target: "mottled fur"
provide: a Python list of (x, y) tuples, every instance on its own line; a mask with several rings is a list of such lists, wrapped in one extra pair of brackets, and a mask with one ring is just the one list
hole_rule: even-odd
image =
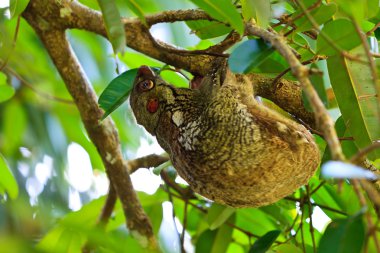
[[(151, 134), (156, 136), (159, 143), (170, 155), (172, 161), (180, 176), (186, 180), (194, 191), (216, 202), (236, 207), (259, 206), (270, 204), (290, 194), (302, 185), (306, 184), (318, 166), (319, 158), (319, 152), (311, 134), (302, 126), (265, 107), (254, 99), (252, 87), (243, 76), (236, 76), (228, 71), (218, 72), (204, 78), (201, 88), (196, 90), (176, 88), (167, 84), (159, 77), (154, 75), (148, 68), (143, 66), (140, 70), (135, 82), (130, 101), (138, 123), (144, 126)], [(144, 79), (152, 79), (156, 85), (151, 90), (142, 92), (135, 87)], [(150, 114), (146, 109), (147, 100), (158, 97), (159, 103), (158, 111)]]

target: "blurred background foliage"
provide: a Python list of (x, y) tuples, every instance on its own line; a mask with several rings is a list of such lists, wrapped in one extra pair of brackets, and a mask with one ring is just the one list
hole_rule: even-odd
[[(108, 184), (101, 159), (86, 133), (76, 108), (61, 78), (39, 39), (31, 28), (19, 15), (29, 1), (11, 1), (11, 9), (6, 2), (0, 9), (0, 58), (1, 62), (0, 87), (0, 252), (79, 252), (86, 242), (95, 247), (97, 252), (145, 252), (125, 229), (122, 209), (118, 204), (105, 231), (93, 228), (105, 200)], [(307, 186), (303, 187), (291, 196), (272, 205), (259, 208), (234, 209), (211, 203), (204, 199), (186, 200), (162, 184), (161, 179), (150, 171), (137, 171), (132, 177), (142, 204), (150, 218), (164, 252), (181, 252), (181, 234), (184, 226), (183, 245), (187, 252), (350, 252), (378, 252), (378, 211), (367, 198), (365, 204), (349, 181), (334, 182), (322, 180), (318, 171)], [(354, 137), (342, 142), (344, 153), (348, 158), (380, 137), (379, 96), (365, 96), (379, 92), (378, 81), (370, 78), (378, 70), (378, 58), (374, 60), (375, 70), (368, 62), (366, 49), (363, 43), (367, 43), (374, 57), (378, 55), (378, 43), (380, 15), (378, 0), (359, 1), (310, 1), (278, 1), (242, 0), (234, 2), (234, 11), (241, 12), (246, 20), (253, 17), (262, 28), (268, 25), (287, 36), (287, 41), (298, 53), (301, 61), (307, 61), (321, 75), (312, 75), (311, 80), (335, 121), (339, 137)], [(95, 91), (99, 95), (117, 74), (140, 65), (161, 66), (165, 64), (128, 48), (116, 58), (110, 43), (103, 38), (85, 31), (69, 30), (67, 36)], [(231, 26), (215, 22), (198, 21), (154, 25), (151, 30), (153, 36), (182, 48), (191, 49), (203, 49), (220, 41), (232, 28), (239, 29), (239, 20), (230, 16), (227, 21)], [(230, 50), (229, 65), (237, 72), (254, 72), (276, 77), (289, 66), (279, 54), (259, 40), (244, 40)], [(161, 152), (154, 139), (135, 124), (129, 105), (126, 103), (112, 114), (118, 130), (124, 156), (129, 159), (154, 152)], [(157, 0), (126, 1), (116, 0), (121, 17), (137, 17), (139, 13), (130, 9), (131, 4), (136, 3), (144, 15), (169, 10), (201, 7), (212, 15), (215, 10), (210, 1), (177, 1)], [(188, 82), (179, 75), (170, 72), (164, 77), (177, 85), (186, 86)], [(316, 140), (323, 155), (322, 163), (330, 159), (329, 152), (323, 139), (316, 135)], [(376, 166), (380, 165), (380, 150), (370, 153), (370, 161)], [(363, 63), (342, 56), (343, 51), (367, 61)], [(100, 10), (96, 1), (79, 1), (95, 10)], [(304, 8), (310, 8), (310, 16), (321, 30), (317, 30), (304, 12)], [(297, 18), (290, 27), (283, 22), (286, 17)], [(223, 0), (219, 6), (224, 12), (231, 1)], [(294, 80), (288, 71), (283, 77)], [(369, 234), (370, 222), (376, 225)], [(366, 33), (363, 40), (358, 31)], [(14, 42), (15, 31), (19, 36)], [(171, 167), (168, 171), (175, 177)], [(184, 188), (183, 181), (177, 180)]]

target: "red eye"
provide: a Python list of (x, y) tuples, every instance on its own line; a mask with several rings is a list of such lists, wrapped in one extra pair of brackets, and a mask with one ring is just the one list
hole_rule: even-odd
[(142, 91), (147, 91), (153, 88), (154, 86), (154, 82), (151, 80), (144, 80), (140, 82), (138, 86), (141, 92)]

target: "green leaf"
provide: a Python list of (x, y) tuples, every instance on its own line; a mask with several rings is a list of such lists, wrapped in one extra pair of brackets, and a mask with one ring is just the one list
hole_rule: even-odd
[(221, 205), (214, 203), (213, 204), (209, 210), (208, 213), (207, 217), (207, 221), (209, 225), (210, 230), (213, 230), (221, 226), (235, 211), (236, 210), (230, 207)]
[[(376, 89), (376, 84), (371, 80), (370, 67), (361, 63), (350, 61), (338, 55), (327, 58), (327, 63), (331, 84), (339, 107), (346, 125), (353, 137), (356, 145), (360, 148), (364, 148), (372, 144), (372, 142), (380, 139), (380, 109), (378, 99), (374, 94), (377, 94)], [(380, 157), (380, 150), (375, 150), (369, 154), (369, 158), (373, 160)], [(355, 51), (356, 54), (362, 51)]]
[(102, 11), (103, 15), (103, 19), (106, 27), (107, 35), (112, 45), (113, 49), (115, 53), (123, 52), (126, 44), (126, 40), (125, 36), (124, 27), (121, 21), (121, 18), (117, 7), (115, 1), (111, 0), (98, 0), (98, 3)]
[(227, 249), (231, 241), (231, 239), (233, 228), (227, 225), (222, 225), (219, 229), (215, 230), (207, 230), (202, 233), (197, 240), (195, 252), (198, 253), (202, 253), (206, 252), (211, 253), (215, 253), (226, 252)]
[(249, 251), (249, 253), (264, 253), (269, 249), (281, 232), (280, 230), (274, 230), (268, 232), (264, 235), (255, 241), (255, 242), (252, 246)]
[(302, 253), (302, 250), (293, 244), (282, 244), (276, 247), (276, 253)]
[(218, 37), (226, 34), (230, 32), (232, 29), (221, 23), (213, 21), (203, 20), (198, 20), (194, 21), (187, 21), (186, 23), (193, 33), (203, 40)]
[[(326, 23), (321, 31), (324, 35), (331, 39), (335, 46), (341, 50), (346, 51), (350, 50), (361, 44), (361, 40), (359, 35), (356, 30), (354, 24), (350, 21), (346, 19), (339, 19)], [(317, 50), (318, 54), (321, 54), (329, 56), (334, 55), (340, 53), (320, 34), (317, 39)]]
[(254, 68), (257, 67), (265, 61), (274, 51), (274, 50), (269, 44), (265, 43), (261, 38), (257, 40), (249, 40), (244, 42), (237, 47), (232, 53), (228, 60), (228, 63), (231, 70), (236, 73), (247, 73)]
[[(323, 77), (320, 75), (315, 75), (315, 74), (310, 76), (310, 80), (314, 88), (317, 92), (319, 97), (323, 103), (325, 107), (328, 107), (328, 100), (326, 91), (324, 86)], [(305, 107), (308, 111), (312, 112), (312, 109), (307, 97), (304, 92), (303, 90), (302, 93), (302, 100)], [(317, 68), (317, 65), (312, 63), (311, 68)]]
[(0, 83), (0, 103), (8, 100), (13, 97), (15, 93), (15, 89), (12, 86), (8, 85), (1, 85)]
[(192, 2), (205, 11), (212, 17), (222, 22), (226, 22), (230, 24), (235, 30), (241, 34), (244, 32), (244, 27), (242, 19), (239, 13), (234, 6), (230, 0), (221, 0), (217, 1), (207, 0), (191, 0)]
[(242, 15), (243, 13), (244, 20), (248, 21), (252, 18), (255, 18), (257, 25), (265, 29), (268, 26), (271, 16), (270, 1), (264, 0), (243, 0), (241, 1), (242, 9)]
[(138, 69), (131, 69), (123, 73), (111, 81), (104, 91), (102, 93), (99, 98), (98, 102), (100, 106), (105, 112), (102, 117), (102, 121), (104, 119), (111, 113), (121, 105), (128, 97), (133, 87), (133, 83), (135, 78), (137, 74)]
[(28, 4), (30, 0), (10, 0), (10, 8), (9, 6), (10, 13), (10, 17), (13, 18), (18, 16), (24, 11)]
[(16, 199), (18, 195), (19, 189), (18, 190), (18, 185), (6, 161), (0, 152), (0, 194), (5, 194), (6, 191), (8, 195), (11, 199)]
[(3, 113), (3, 117), (4, 121), (0, 121), (1, 124), (2, 122), (3, 142), (7, 144), (3, 146), (3, 152), (6, 156), (10, 156), (16, 151), (17, 151), (21, 144), (22, 143), (27, 124), (27, 117), (23, 107), (17, 100), (12, 100), (8, 103), (7, 103)]
[(139, 2), (134, 0), (127, 0), (126, 3), (129, 9), (133, 11), (139, 18), (145, 25), (146, 23), (145, 16), (143, 11), (143, 7), (141, 7)]
[(346, 219), (339, 219), (335, 220), (328, 225), (325, 232), (320, 241), (318, 249), (318, 253), (356, 253), (361, 252), (365, 237), (365, 229), (361, 214), (350, 217)]
[[(337, 10), (337, 8), (336, 4), (332, 3), (330, 4), (322, 4), (320, 7), (313, 10), (310, 13), (314, 20), (317, 24), (323, 24), (329, 20), (334, 14)], [(302, 17), (298, 19), (294, 22), (297, 28), (296, 30), (297, 32), (301, 32), (310, 30), (314, 27), (313, 26), (306, 15), (303, 15)], [(295, 16), (295, 17), (299, 15), (304, 11), (301, 10), (292, 15)]]
[(352, 0), (348, 1), (344, 0), (334, 0), (334, 2), (338, 4), (340, 10), (349, 17), (353, 17), (357, 20), (359, 21), (368, 18), (370, 18), (376, 15), (379, 8), (379, 4), (378, 0)]

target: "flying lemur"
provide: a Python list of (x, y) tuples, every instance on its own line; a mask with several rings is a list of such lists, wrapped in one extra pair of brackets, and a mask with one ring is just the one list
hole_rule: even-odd
[(306, 184), (317, 168), (319, 161), (319, 151), (311, 134), (301, 125), (264, 106), (255, 99), (252, 86), (244, 75), (236, 75), (230, 72), (228, 67), (221, 67), (203, 78), (199, 89), (176, 88), (164, 81), (147, 66), (141, 66), (135, 79), (130, 99), (130, 103), (137, 121), (151, 134), (157, 138), (159, 144), (168, 154), (179, 175), (184, 178), (193, 190), (203, 196), (216, 202), (234, 207), (254, 207), (271, 204), (292, 193), (301, 186)]

